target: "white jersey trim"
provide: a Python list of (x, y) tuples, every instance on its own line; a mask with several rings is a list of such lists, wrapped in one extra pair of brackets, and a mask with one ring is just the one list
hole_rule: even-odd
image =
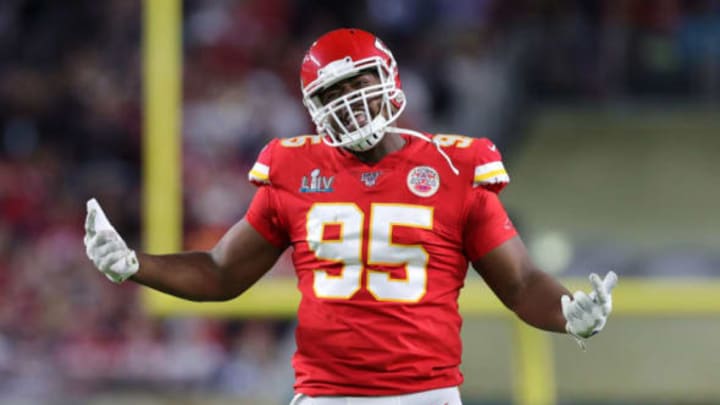
[(251, 169), (248, 174), (248, 179), (253, 182), (263, 183), (270, 184), (269, 177), (269, 166), (258, 162), (256, 162)]
[(477, 166), (475, 169), (473, 185), (476, 186), (480, 186), (488, 184), (509, 183), (510, 179), (508, 174), (504, 167), (503, 163), (499, 161), (492, 162)]

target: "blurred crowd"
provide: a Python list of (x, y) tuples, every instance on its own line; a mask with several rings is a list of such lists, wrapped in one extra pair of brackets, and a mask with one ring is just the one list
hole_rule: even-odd
[[(137, 285), (114, 285), (91, 268), (82, 243), (86, 199), (97, 197), (130, 246), (140, 246), (141, 140), (141, 3), (123, 0), (58, 2), (49, 0), (5, 0), (0, 3), (0, 399), (18, 397), (82, 396), (114, 388), (194, 390), (210, 389), (234, 395), (290, 394), (287, 355), (291, 350), (291, 323), (271, 320), (157, 319), (147, 316), (139, 306)], [(611, 101), (620, 98), (659, 96), (718, 102), (720, 98), (720, 1), (641, 0), (605, 1), (371, 0), (353, 2), (298, 0), (184, 1), (183, 178), (185, 205), (185, 245), (192, 249), (208, 248), (228, 226), (241, 217), (254, 191), (245, 176), (261, 146), (272, 137), (288, 137), (314, 131), (300, 100), (298, 71), (303, 52), (317, 35), (339, 26), (355, 26), (376, 32), (396, 54), (409, 103), (404, 125), (420, 129), (491, 137), (510, 155), (534, 101)]]

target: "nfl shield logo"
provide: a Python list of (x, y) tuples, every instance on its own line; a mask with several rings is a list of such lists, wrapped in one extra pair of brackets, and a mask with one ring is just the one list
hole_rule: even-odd
[(375, 171), (377, 172), (366, 172), (361, 174), (361, 180), (367, 187), (371, 187), (375, 185), (378, 178), (381, 173), (380, 171)]
[(440, 182), (440, 178), (438, 172), (430, 166), (419, 166), (412, 169), (408, 174), (407, 181), (407, 185), (411, 192), (420, 197), (429, 197), (435, 194), (439, 188)]

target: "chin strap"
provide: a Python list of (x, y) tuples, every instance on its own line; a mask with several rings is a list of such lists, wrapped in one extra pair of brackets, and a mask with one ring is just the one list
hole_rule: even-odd
[(394, 133), (403, 134), (418, 138), (435, 145), (436, 149), (444, 158), (455, 175), (459, 175), (459, 171), (454, 165), (452, 161), (445, 151), (441, 147), (439, 143), (434, 139), (432, 139), (426, 135), (416, 131), (408, 129), (395, 127), (387, 127), (384, 131)]

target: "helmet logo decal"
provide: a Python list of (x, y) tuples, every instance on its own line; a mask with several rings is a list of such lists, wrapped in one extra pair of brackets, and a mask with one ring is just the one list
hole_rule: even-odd
[(427, 166), (419, 166), (414, 168), (408, 173), (407, 180), (407, 185), (412, 193), (420, 197), (429, 197), (433, 195), (438, 191), (440, 184), (440, 177), (438, 173), (434, 168)]

